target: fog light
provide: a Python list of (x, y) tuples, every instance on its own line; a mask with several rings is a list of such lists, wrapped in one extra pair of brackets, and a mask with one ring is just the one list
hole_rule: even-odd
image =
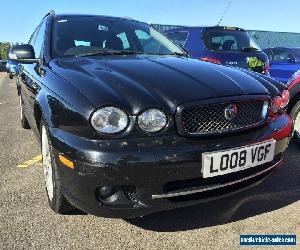
[(116, 191), (114, 187), (108, 186), (105, 186), (98, 188), (98, 194), (101, 199), (106, 199), (110, 197), (116, 193)]

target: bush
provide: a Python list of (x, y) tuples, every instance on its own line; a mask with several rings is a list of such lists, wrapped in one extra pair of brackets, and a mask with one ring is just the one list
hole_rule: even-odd
[(9, 51), (11, 47), (11, 44), (8, 42), (0, 42), (0, 60), (7, 60), (8, 58)]

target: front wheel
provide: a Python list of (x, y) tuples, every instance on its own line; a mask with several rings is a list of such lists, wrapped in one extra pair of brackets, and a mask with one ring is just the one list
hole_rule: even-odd
[(294, 125), (293, 137), (296, 142), (300, 144), (300, 101), (298, 101), (294, 106), (291, 111), (290, 115), (293, 121)]
[(68, 213), (74, 209), (66, 199), (63, 195), (62, 191), (62, 187), (60, 178), (58, 168), (55, 157), (54, 157), (52, 148), (48, 133), (48, 129), (45, 122), (41, 121), (41, 147), (43, 160), (42, 165), (43, 163), (44, 176), (48, 201), (49, 205), (54, 212), (62, 214)]
[(9, 78), (12, 79), (13, 79), (13, 75), (11, 74), (9, 74)]

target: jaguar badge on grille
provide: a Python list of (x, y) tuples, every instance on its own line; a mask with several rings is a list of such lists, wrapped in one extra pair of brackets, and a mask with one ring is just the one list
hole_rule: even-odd
[(234, 119), (237, 113), (237, 106), (232, 104), (225, 108), (225, 117), (227, 120), (231, 120)]

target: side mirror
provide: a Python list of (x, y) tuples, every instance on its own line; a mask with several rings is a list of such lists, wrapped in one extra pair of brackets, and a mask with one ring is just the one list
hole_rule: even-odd
[(10, 59), (18, 63), (24, 64), (28, 64), (39, 63), (40, 61), (40, 59), (36, 59), (35, 56), (34, 48), (29, 44), (26, 44), (22, 45), (18, 45), (11, 48), (9, 54), (9, 59)]

